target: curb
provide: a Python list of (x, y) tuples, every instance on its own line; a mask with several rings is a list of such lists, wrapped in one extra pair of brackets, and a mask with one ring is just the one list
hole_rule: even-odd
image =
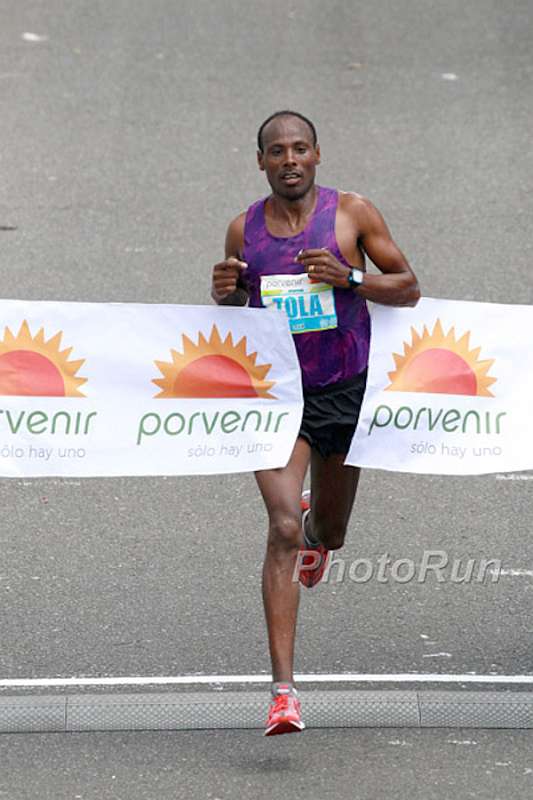
[[(160, 730), (245, 729), (263, 729), (269, 700), (267, 692), (225, 691), (211, 692), (112, 694), (79, 694), (36, 696), (0, 696), (0, 733)], [(500, 691), (372, 690), (343, 691), (330, 690), (300, 692), (306, 728), (408, 727), (507, 728), (533, 729), (533, 692)]]

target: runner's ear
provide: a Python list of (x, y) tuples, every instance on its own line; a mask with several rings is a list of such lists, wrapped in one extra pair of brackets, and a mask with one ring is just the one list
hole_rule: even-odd
[(265, 170), (264, 163), (264, 154), (259, 150), (257, 150), (257, 157), (258, 165), (260, 170), (263, 171)]

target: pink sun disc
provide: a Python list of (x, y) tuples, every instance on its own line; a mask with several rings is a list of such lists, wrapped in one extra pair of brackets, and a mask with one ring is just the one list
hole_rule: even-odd
[(45, 356), (30, 350), (15, 350), (0, 355), (0, 395), (21, 396), (65, 396), (65, 388), (63, 378), (57, 367)]
[(473, 370), (463, 358), (454, 352), (443, 348), (430, 348), (416, 355), (403, 367), (401, 377), (401, 384), (404, 391), (453, 394), (477, 396), (477, 377)]

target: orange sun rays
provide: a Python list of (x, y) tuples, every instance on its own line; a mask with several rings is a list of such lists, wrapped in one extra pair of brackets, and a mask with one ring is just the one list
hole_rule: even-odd
[(164, 377), (152, 380), (161, 390), (155, 398), (202, 398), (256, 397), (274, 399), (270, 391), (275, 382), (265, 380), (272, 364), (256, 365), (257, 353), (246, 354), (246, 337), (242, 337), (235, 345), (230, 332), (223, 341), (215, 324), (213, 325), (209, 339), (199, 332), (198, 344), (182, 333), (182, 354), (171, 348), (172, 362), (154, 361)]
[(0, 342), (0, 395), (21, 396), (61, 396), (86, 397), (78, 388), (88, 379), (75, 376), (86, 359), (68, 361), (73, 347), (60, 350), (62, 331), (58, 332), (47, 341), (42, 326), (33, 338), (28, 323), (24, 320), (16, 337), (6, 325), (3, 338)]
[(494, 397), (489, 388), (497, 379), (486, 375), (494, 363), (494, 359), (479, 360), (480, 347), (469, 349), (470, 332), (466, 332), (461, 338), (456, 339), (454, 326), (445, 335), (441, 323), (438, 318), (431, 334), (425, 325), (421, 335), (411, 326), (411, 343), (404, 342), (404, 354), (393, 353), (396, 370), (387, 373), (391, 383), (385, 390), (394, 391), (438, 393)]

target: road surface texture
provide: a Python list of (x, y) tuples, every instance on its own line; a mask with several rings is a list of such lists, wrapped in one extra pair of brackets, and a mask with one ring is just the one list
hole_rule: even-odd
[[(220, 259), (227, 222), (268, 189), (254, 159), (257, 125), (276, 108), (296, 108), (316, 121), (322, 152), (319, 183), (365, 194), (380, 208), (415, 270), (425, 296), (512, 303), (533, 303), (531, 218), (533, 15), (529, 1), (377, 0), (373, 3), (307, 0), (137, 1), (2, 0), (0, 36), (0, 118), (2, 122), (0, 225), (2, 297), (105, 302), (209, 303), (211, 264)], [(1, 679), (126, 676), (235, 675), (269, 672), (260, 588), (266, 517), (251, 475), (200, 478), (0, 480)], [(498, 581), (459, 583), (334, 580), (302, 596), (295, 668), (301, 673), (434, 673), (512, 676), (532, 674), (532, 474), (458, 478), (367, 472), (363, 475), (343, 559), (411, 558), (419, 564), (426, 550), (443, 549), (451, 559), (498, 559), (504, 569)], [(533, 785), (531, 735), (528, 731), (365, 729), (307, 731), (304, 736), (264, 740), (259, 731), (1, 735), (0, 740), (0, 798), (111, 799), (274, 797), (444, 799), (530, 797)]]

